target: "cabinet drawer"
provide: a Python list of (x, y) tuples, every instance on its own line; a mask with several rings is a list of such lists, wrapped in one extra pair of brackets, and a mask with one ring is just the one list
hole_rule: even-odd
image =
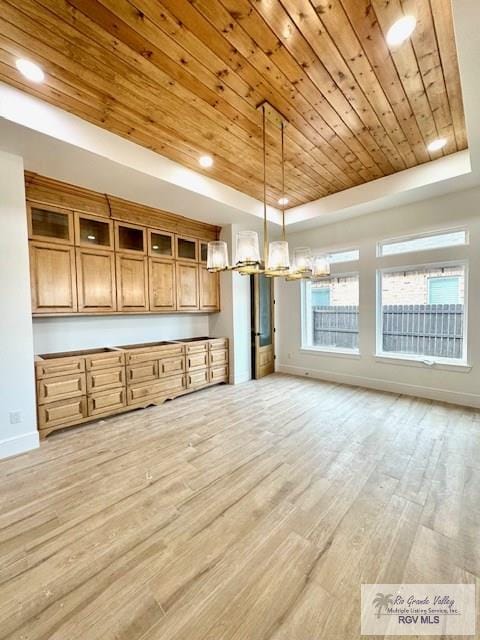
[(190, 343), (186, 343), (185, 348), (187, 354), (200, 353), (202, 353), (208, 351), (208, 346), (209, 344), (208, 339), (207, 341), (201, 342), (199, 341)]
[(195, 353), (188, 355), (186, 359), (187, 361), (187, 370), (189, 371), (197, 369), (201, 369), (208, 366), (208, 352), (204, 351), (206, 352), (200, 353)]
[(42, 379), (37, 382), (38, 403), (43, 404), (63, 399), (85, 395), (85, 373), (81, 373), (61, 377)]
[(66, 358), (62, 358), (46, 360), (37, 360), (35, 366), (37, 379), (56, 377), (64, 375), (80, 373), (84, 371), (85, 367), (83, 358), (77, 357), (68, 357)]
[(222, 365), (223, 364), (228, 364), (228, 350), (213, 350), (215, 351), (210, 351), (209, 356), (209, 362), (210, 366)]
[(185, 361), (185, 357), (183, 354), (178, 356), (159, 360), (159, 377), (167, 377), (172, 375), (184, 373), (186, 364)]
[(126, 358), (127, 364), (134, 364), (163, 358), (167, 358), (182, 354), (184, 353), (184, 349), (183, 345), (172, 344), (159, 347), (148, 347), (131, 350), (126, 353)]
[(88, 416), (94, 416), (99, 414), (112, 413), (121, 408), (126, 406), (126, 392), (125, 388), (114, 389), (100, 393), (95, 393), (88, 397)]
[(68, 426), (81, 421), (87, 416), (87, 404), (85, 396), (67, 399), (38, 406), (38, 417), (39, 429), (47, 428), (60, 425)]
[(223, 382), (228, 382), (229, 372), (228, 364), (223, 366), (212, 367), (210, 370), (210, 383)]
[(111, 368), (125, 364), (125, 355), (122, 351), (91, 355), (85, 358), (86, 368), (87, 371), (93, 371)]
[(127, 374), (128, 384), (134, 384), (134, 383), (157, 379), (159, 377), (158, 372), (158, 360), (146, 362), (127, 366)]
[(187, 374), (187, 388), (198, 388), (209, 384), (209, 373), (208, 369), (202, 369), (204, 370), (194, 371)]
[(186, 380), (184, 375), (179, 376), (174, 376), (142, 385), (135, 385), (128, 388), (127, 394), (127, 401), (129, 405), (138, 403), (145, 400), (163, 397), (174, 397), (186, 389)]
[(105, 369), (98, 371), (88, 371), (86, 376), (87, 378), (87, 393), (89, 394), (98, 391), (105, 391), (110, 389), (114, 389), (125, 386), (125, 367), (120, 365), (109, 369)]
[(210, 350), (221, 350), (228, 349), (228, 338), (218, 338), (216, 339), (209, 340)]

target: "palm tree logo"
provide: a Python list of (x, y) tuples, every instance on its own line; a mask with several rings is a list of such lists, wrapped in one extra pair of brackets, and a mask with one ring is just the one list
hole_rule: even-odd
[(377, 619), (379, 619), (381, 614), (382, 609), (388, 610), (386, 609), (393, 604), (393, 594), (388, 594), (378, 593), (373, 601), (374, 606), (377, 610)]

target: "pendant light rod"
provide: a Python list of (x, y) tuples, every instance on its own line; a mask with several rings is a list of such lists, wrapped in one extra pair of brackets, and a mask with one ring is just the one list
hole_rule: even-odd
[(266, 265), (268, 261), (268, 235), (267, 212), (266, 185), (266, 117), (265, 104), (263, 104), (262, 112), (263, 116), (263, 189), (264, 211), (264, 264)]
[(282, 118), (281, 127), (281, 155), (282, 177), (282, 239), (284, 242), (286, 238), (285, 227), (285, 170), (284, 147), (284, 122)]

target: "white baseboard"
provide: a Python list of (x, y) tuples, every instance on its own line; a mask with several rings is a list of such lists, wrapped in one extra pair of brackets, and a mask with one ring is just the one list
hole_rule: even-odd
[(39, 447), (39, 435), (37, 430), (31, 432), (3, 440), (0, 440), (0, 459), (6, 458), (20, 454)]
[(469, 407), (480, 408), (480, 395), (463, 392), (457, 392), (438, 388), (428, 387), (405, 383), (401, 383), (380, 379), (348, 374), (339, 374), (324, 370), (309, 369), (288, 365), (278, 364), (277, 372), (306, 377), (327, 381), (379, 390), (399, 394), (410, 395), (437, 401), (451, 403)]

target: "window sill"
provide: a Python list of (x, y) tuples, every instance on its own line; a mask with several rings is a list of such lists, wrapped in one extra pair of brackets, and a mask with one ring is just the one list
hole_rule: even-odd
[(398, 355), (382, 353), (377, 353), (375, 356), (375, 360), (380, 363), (389, 364), (387, 363), (393, 364), (426, 368), (438, 370), (448, 370), (467, 373), (471, 371), (472, 367), (470, 364), (464, 361), (450, 361), (443, 359), (433, 359), (426, 357), (424, 358), (411, 355)]
[(360, 354), (358, 350), (342, 349), (331, 349), (323, 347), (303, 347), (299, 350), (303, 353), (314, 355), (320, 355), (341, 357), (345, 358), (360, 359)]

